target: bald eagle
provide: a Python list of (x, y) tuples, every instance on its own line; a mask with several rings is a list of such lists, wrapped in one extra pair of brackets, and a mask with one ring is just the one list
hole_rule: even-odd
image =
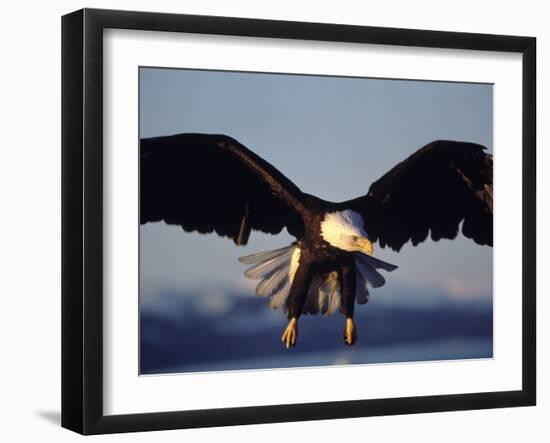
[(297, 240), (285, 247), (239, 258), (241, 262), (251, 267), (245, 271), (246, 277), (257, 280), (256, 294), (268, 297), (272, 308), (282, 307), (289, 321), (281, 339), (287, 348), (295, 346), (298, 334), (298, 319), (302, 314), (331, 313), (339, 311), (345, 316), (344, 343), (352, 346), (357, 341), (357, 328), (353, 318), (355, 304), (366, 304), (370, 288), (381, 287), (386, 282), (379, 270), (391, 272), (398, 267), (373, 257), (373, 242), (398, 252), (407, 241), (416, 246), (430, 235), (432, 240), (455, 239), (461, 227), (463, 235), (478, 244), (493, 246), (493, 209), (492, 156), (485, 152), (486, 148), (474, 143), (438, 140), (421, 148), (372, 184), (365, 195), (343, 202), (330, 202), (304, 192), (272, 165), (228, 135), (189, 134), (140, 139), (140, 223), (163, 221), (168, 224), (181, 226), (186, 232), (213, 233), (232, 239), (236, 245), (247, 245), (252, 229), (275, 235), (285, 228)]

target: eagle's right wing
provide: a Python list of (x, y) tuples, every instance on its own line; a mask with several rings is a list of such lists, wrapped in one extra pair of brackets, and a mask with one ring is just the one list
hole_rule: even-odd
[(219, 235), (229, 237), (238, 245), (246, 245), (251, 229), (273, 234), (278, 233), (285, 227), (294, 236), (301, 237), (304, 228), (300, 213), (302, 194), (298, 187), (270, 164), (230, 137), (223, 135), (195, 134), (179, 134), (179, 135), (141, 139), (140, 145), (140, 222), (144, 223), (162, 220), (169, 224), (179, 225), (186, 231), (197, 231), (201, 233), (215, 232)]

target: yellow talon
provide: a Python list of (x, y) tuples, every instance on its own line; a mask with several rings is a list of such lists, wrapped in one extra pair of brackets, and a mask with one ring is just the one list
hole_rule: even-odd
[(357, 340), (357, 329), (355, 324), (352, 318), (347, 318), (346, 321), (346, 325), (344, 335), (344, 340), (346, 345), (354, 345)]
[(293, 317), (289, 322), (287, 327), (284, 332), (281, 339), (285, 344), (287, 349), (291, 347), (295, 347), (298, 334), (297, 319)]

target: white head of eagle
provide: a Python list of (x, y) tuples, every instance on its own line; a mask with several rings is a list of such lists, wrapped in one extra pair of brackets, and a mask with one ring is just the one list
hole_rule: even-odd
[(321, 223), (321, 235), (324, 240), (334, 247), (350, 252), (361, 252), (371, 256), (373, 252), (373, 246), (368, 237), (368, 235), (364, 229), (364, 220), (362, 215), (352, 210), (342, 211), (327, 213), (324, 219)]

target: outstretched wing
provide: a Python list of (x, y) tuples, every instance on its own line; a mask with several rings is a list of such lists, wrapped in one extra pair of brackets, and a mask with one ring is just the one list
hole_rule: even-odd
[(415, 246), (425, 240), (430, 232), (432, 240), (453, 239), (458, 235), (461, 221), (464, 236), (473, 239), (477, 244), (493, 246), (493, 160), (491, 155), (485, 153), (485, 147), (472, 143), (439, 140), (428, 144), (400, 163), (371, 185), (367, 195), (342, 203), (342, 207), (353, 209), (362, 214), (365, 221), (365, 229), (371, 241), (378, 241), (381, 247), (388, 246), (397, 251), (410, 240)]
[(180, 134), (171, 136), (142, 139), (140, 143), (140, 223), (164, 220), (168, 224), (180, 225), (185, 231), (197, 231), (201, 233), (215, 232), (219, 235), (232, 238), (237, 245), (247, 244), (251, 229), (276, 234), (286, 227), (292, 235), (299, 237), (303, 231), (303, 224), (300, 213), (302, 193), (292, 182), (271, 165), (232, 138), (222, 135), (196, 134)]

